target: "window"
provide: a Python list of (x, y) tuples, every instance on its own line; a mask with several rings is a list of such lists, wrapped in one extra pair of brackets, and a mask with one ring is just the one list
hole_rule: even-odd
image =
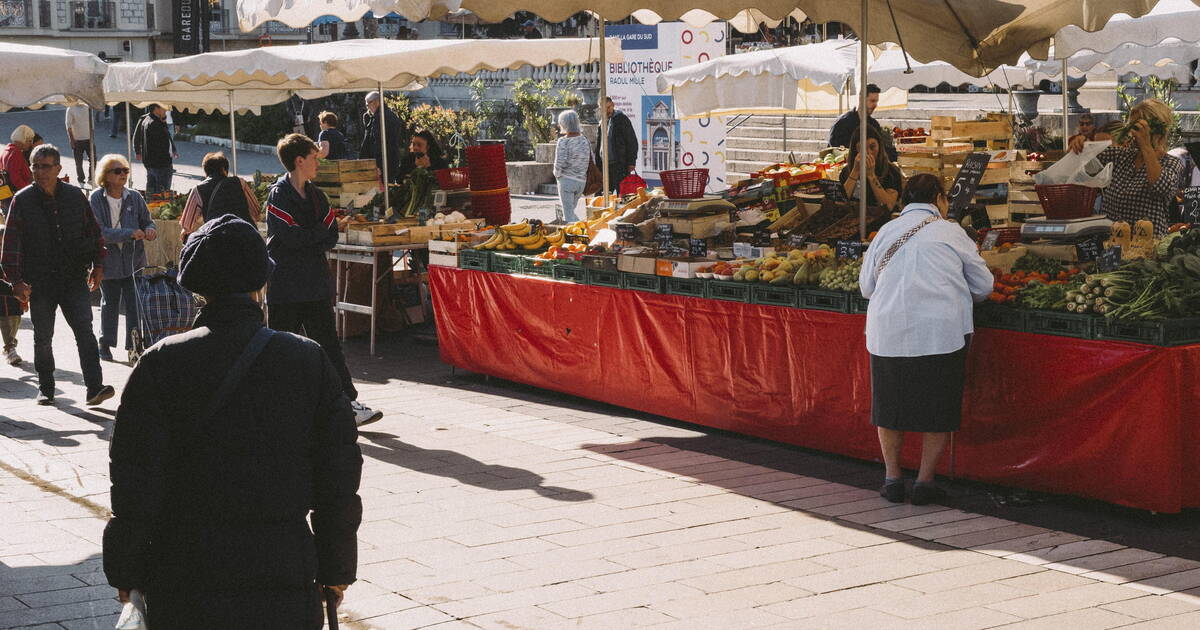
[(30, 12), (29, 0), (0, 0), (0, 27), (16, 27), (20, 28), (32, 26), (32, 22)]
[(146, 2), (146, 28), (152, 31), (157, 30), (156, 23), (155, 6), (155, 2)]
[(53, 28), (51, 0), (40, 0), (38, 9), (39, 13), (39, 26), (42, 28)]
[(71, 2), (72, 29), (115, 29), (115, 2), (111, 1), (91, 0), (75, 0)]

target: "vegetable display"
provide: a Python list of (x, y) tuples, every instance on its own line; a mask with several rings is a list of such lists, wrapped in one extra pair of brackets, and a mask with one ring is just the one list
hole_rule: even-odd
[(400, 216), (409, 217), (417, 216), (420, 209), (426, 207), (432, 207), (433, 190), (437, 187), (436, 177), (426, 168), (417, 167), (405, 178), (405, 191), (406, 197), (397, 211)]

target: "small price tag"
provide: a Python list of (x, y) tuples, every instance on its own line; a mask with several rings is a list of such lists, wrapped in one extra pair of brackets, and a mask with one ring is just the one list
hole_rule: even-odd
[(999, 239), (1000, 234), (994, 230), (990, 230), (985, 237), (980, 247), (981, 251), (990, 251), (994, 249)]
[(1200, 223), (1200, 186), (1186, 187), (1182, 193), (1181, 222), (1192, 224), (1196, 223)]
[(661, 244), (668, 244), (673, 240), (674, 236), (673, 225), (666, 223), (660, 223), (655, 226), (655, 241)]
[(633, 242), (638, 241), (640, 237), (640, 231), (636, 225), (631, 223), (617, 223), (616, 228), (617, 240)]
[(840, 202), (844, 202), (849, 200), (843, 187), (842, 183), (836, 180), (823, 179), (818, 182), (825, 197), (831, 201)]
[(751, 244), (756, 247), (765, 247), (770, 245), (771, 241), (771, 233), (765, 228), (757, 228), (753, 233), (751, 240)]
[(1101, 253), (1097, 262), (1098, 271), (1105, 272), (1112, 271), (1118, 268), (1121, 262), (1121, 258), (1122, 254), (1120, 246), (1115, 246), (1106, 249)]
[(688, 238), (689, 255), (692, 257), (705, 258), (708, 256), (708, 248), (707, 243), (704, 239)]
[(791, 247), (799, 249), (805, 247), (809, 239), (808, 234), (796, 233), (788, 234), (787, 240), (787, 244)]
[(1088, 262), (1097, 260), (1101, 255), (1103, 249), (1103, 238), (1099, 236), (1095, 236), (1076, 243), (1076, 256), (1079, 262)]
[(861, 255), (863, 250), (863, 243), (851, 240), (839, 240), (836, 244), (836, 254), (838, 258), (858, 259)]
[(969, 214), (971, 218), (971, 227), (977, 231), (993, 227), (986, 206), (975, 204), (970, 205)]

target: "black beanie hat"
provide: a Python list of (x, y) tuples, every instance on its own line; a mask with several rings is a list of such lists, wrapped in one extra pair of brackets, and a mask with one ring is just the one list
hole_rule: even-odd
[(265, 285), (274, 267), (274, 262), (269, 258), (264, 241), (256, 227), (232, 214), (227, 214), (208, 221), (189, 236), (180, 254), (179, 284), (192, 292), (208, 296), (255, 292)]

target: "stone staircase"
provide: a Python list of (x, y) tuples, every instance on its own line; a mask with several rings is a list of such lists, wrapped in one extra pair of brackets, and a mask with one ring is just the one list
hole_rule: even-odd
[[(815, 160), (820, 150), (826, 147), (830, 129), (838, 116), (761, 116), (727, 118), (726, 155), (727, 181), (731, 184), (746, 178), (752, 173), (776, 163), (787, 161), (790, 152), (798, 163)], [(889, 128), (898, 126), (904, 128), (929, 127), (931, 116), (953, 115), (961, 119), (972, 119), (982, 112), (974, 110), (937, 110), (908, 109), (883, 112), (876, 117), (882, 126)], [(727, 127), (740, 120), (745, 120), (731, 130)]]

